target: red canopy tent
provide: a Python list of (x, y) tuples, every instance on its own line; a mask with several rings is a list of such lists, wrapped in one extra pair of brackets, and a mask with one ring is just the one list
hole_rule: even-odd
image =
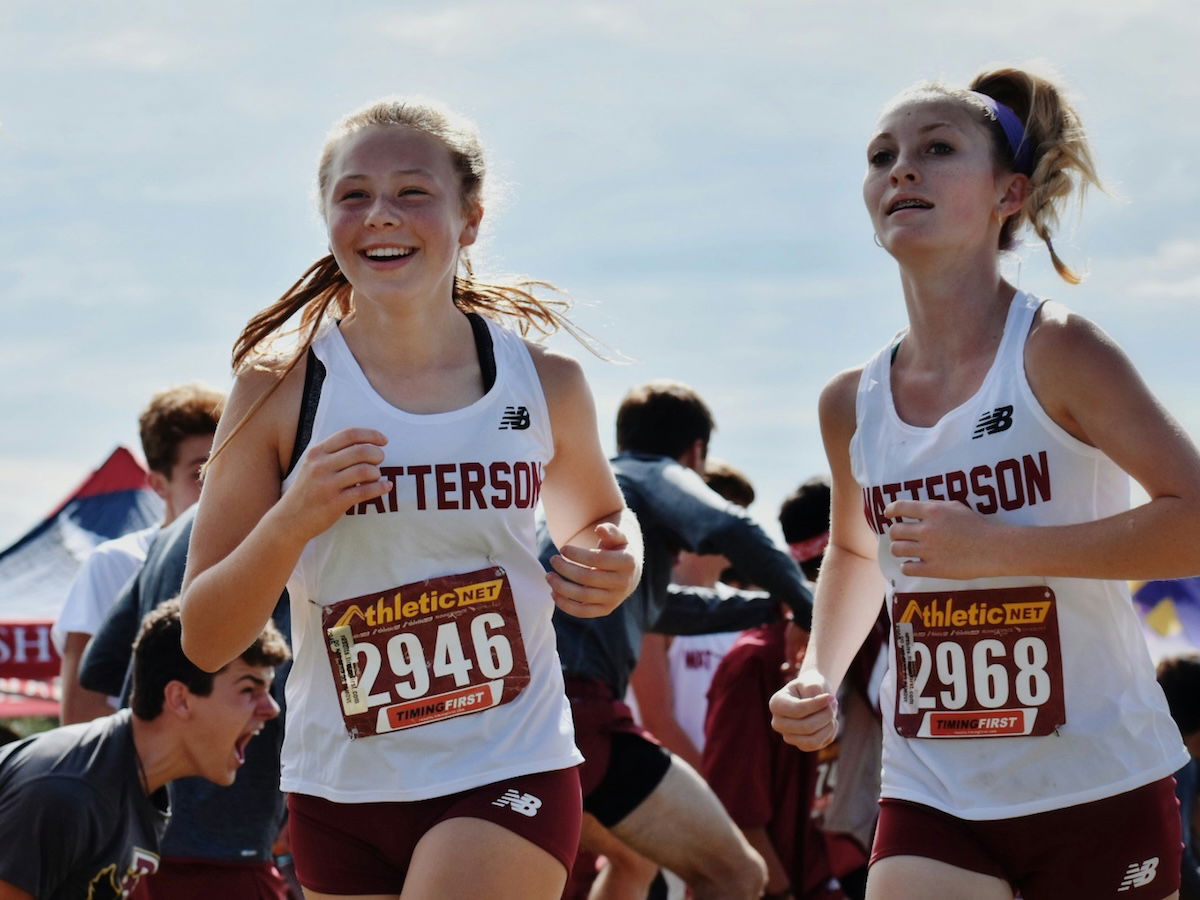
[(162, 502), (148, 487), (145, 468), (125, 447), (117, 447), (103, 464), (93, 472), (41, 522), (0, 553), (0, 718), (24, 716), (58, 716), (60, 694), (58, 680), (60, 661), (50, 637), (50, 627), (57, 616), (79, 566), (98, 543), (149, 526), (161, 518)]

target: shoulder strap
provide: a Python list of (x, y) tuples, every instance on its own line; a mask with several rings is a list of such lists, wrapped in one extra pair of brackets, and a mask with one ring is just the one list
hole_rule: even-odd
[(485, 319), (477, 313), (466, 313), (472, 327), (482, 377), (484, 392), (488, 393), (495, 384), (497, 372), (492, 335)]
[(321, 392), (327, 369), (310, 346), (306, 353), (305, 366), (305, 378), (293, 450), (288, 468), (284, 475), (284, 479), (293, 471), (310, 442), (316, 413), (319, 405)]
[[(310, 347), (306, 353), (305, 366), (305, 378), (293, 450), (285, 478), (294, 470), (310, 441), (326, 372), (325, 366)], [(486, 320), (476, 313), (468, 313), (479, 360), (485, 393), (493, 387), (496, 380), (497, 370), (492, 336)]]

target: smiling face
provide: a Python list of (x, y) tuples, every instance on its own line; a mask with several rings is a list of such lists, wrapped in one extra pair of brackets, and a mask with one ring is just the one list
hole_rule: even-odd
[(460, 176), (445, 145), (435, 137), (406, 126), (379, 125), (363, 128), (342, 139), (332, 154), (323, 202), (332, 253), (357, 295), (382, 303), (394, 298), (449, 300), (460, 250), (475, 242), (482, 211), (477, 202), (463, 202)]
[(245, 760), (246, 746), (267, 721), (278, 715), (280, 709), (269, 692), (275, 673), (272, 667), (253, 666), (238, 658), (215, 675), (211, 693), (206, 696), (190, 694), (189, 705), (192, 713), (189, 724), (189, 737), (186, 744), (193, 772), (217, 784), (228, 785), (234, 781), (238, 770)]
[(937, 250), (970, 251), (985, 247), (996, 250), (1001, 221), (1017, 209), (1023, 197), (1024, 176), (997, 170), (991, 136), (978, 113), (960, 101), (936, 95), (923, 95), (900, 101), (885, 112), (867, 148), (868, 166), (863, 189), (864, 200), (880, 243), (897, 258), (915, 251)]

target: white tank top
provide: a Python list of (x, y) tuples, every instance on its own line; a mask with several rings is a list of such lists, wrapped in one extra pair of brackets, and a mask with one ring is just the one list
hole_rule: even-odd
[[(415, 415), (389, 405), (371, 387), (336, 326), (328, 328), (313, 346), (326, 371), (309, 447), (347, 426), (372, 426), (388, 436), (383, 468), (395, 488), (378, 501), (359, 505), (306, 546), (289, 581), (295, 661), (287, 685), (287, 725), (282, 756), (281, 788), (341, 802), (410, 801), (450, 794), (518, 775), (566, 768), (580, 763), (550, 620), (554, 607), (535, 551), (534, 512), (545, 467), (554, 451), (544, 393), (528, 350), (517, 335), (489, 321), (496, 365), (496, 381), (483, 397), (466, 407), (441, 414)], [(328, 628), (339, 625), (379, 632), (378, 650), (355, 632), (339, 654), (328, 652)], [(335, 675), (340, 662), (357, 664), (357, 677), (346, 681)], [(463, 574), (454, 584), (403, 586)], [(340, 603), (335, 615), (323, 622), (323, 609)]]
[[(739, 631), (677, 636), (672, 639), (668, 652), (668, 660), (672, 692), (673, 713), (678, 722), (698, 750), (702, 750), (705, 742), (704, 728), (708, 701), (708, 693), (717, 667), (740, 635)], [(724, 586), (718, 582), (718, 592)]]
[(890, 550), (888, 525), (881, 511), (893, 499), (958, 499), (995, 520), (1022, 525), (1065, 525), (1107, 517), (1129, 508), (1129, 479), (1104, 453), (1073, 438), (1052, 421), (1033, 395), (1024, 370), (1024, 343), (1042, 301), (1020, 292), (1012, 302), (995, 360), (976, 394), (930, 428), (907, 425), (896, 413), (890, 386), (891, 357), (901, 335), (872, 358), (861, 375), (856, 402), (857, 428), (850, 445), (852, 471), (862, 491), (864, 516), (879, 537), (878, 556), (888, 587), (887, 605), (893, 619), (890, 665), (881, 690), (884, 733), (882, 796), (920, 802), (967, 819), (1010, 818), (1092, 801), (1140, 787), (1172, 773), (1189, 759), (1157, 683), (1125, 582), (1070, 578), (1008, 577), (958, 581), (904, 576)]

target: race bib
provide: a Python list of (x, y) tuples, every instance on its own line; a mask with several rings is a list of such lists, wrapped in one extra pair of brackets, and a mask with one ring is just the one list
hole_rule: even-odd
[(939, 738), (1041, 736), (1053, 733), (1065, 720), (1061, 650), (1054, 592), (1045, 586), (981, 590), (894, 594), (892, 609), (897, 684), (894, 722), (897, 732), (906, 737)]
[(444, 719), (481, 712), (512, 701), (529, 684), (530, 676), (510, 583), (503, 568), (491, 567), (474, 572), (440, 577), (334, 603), (321, 610), (327, 650), (342, 716), (352, 739), (417, 727)]

